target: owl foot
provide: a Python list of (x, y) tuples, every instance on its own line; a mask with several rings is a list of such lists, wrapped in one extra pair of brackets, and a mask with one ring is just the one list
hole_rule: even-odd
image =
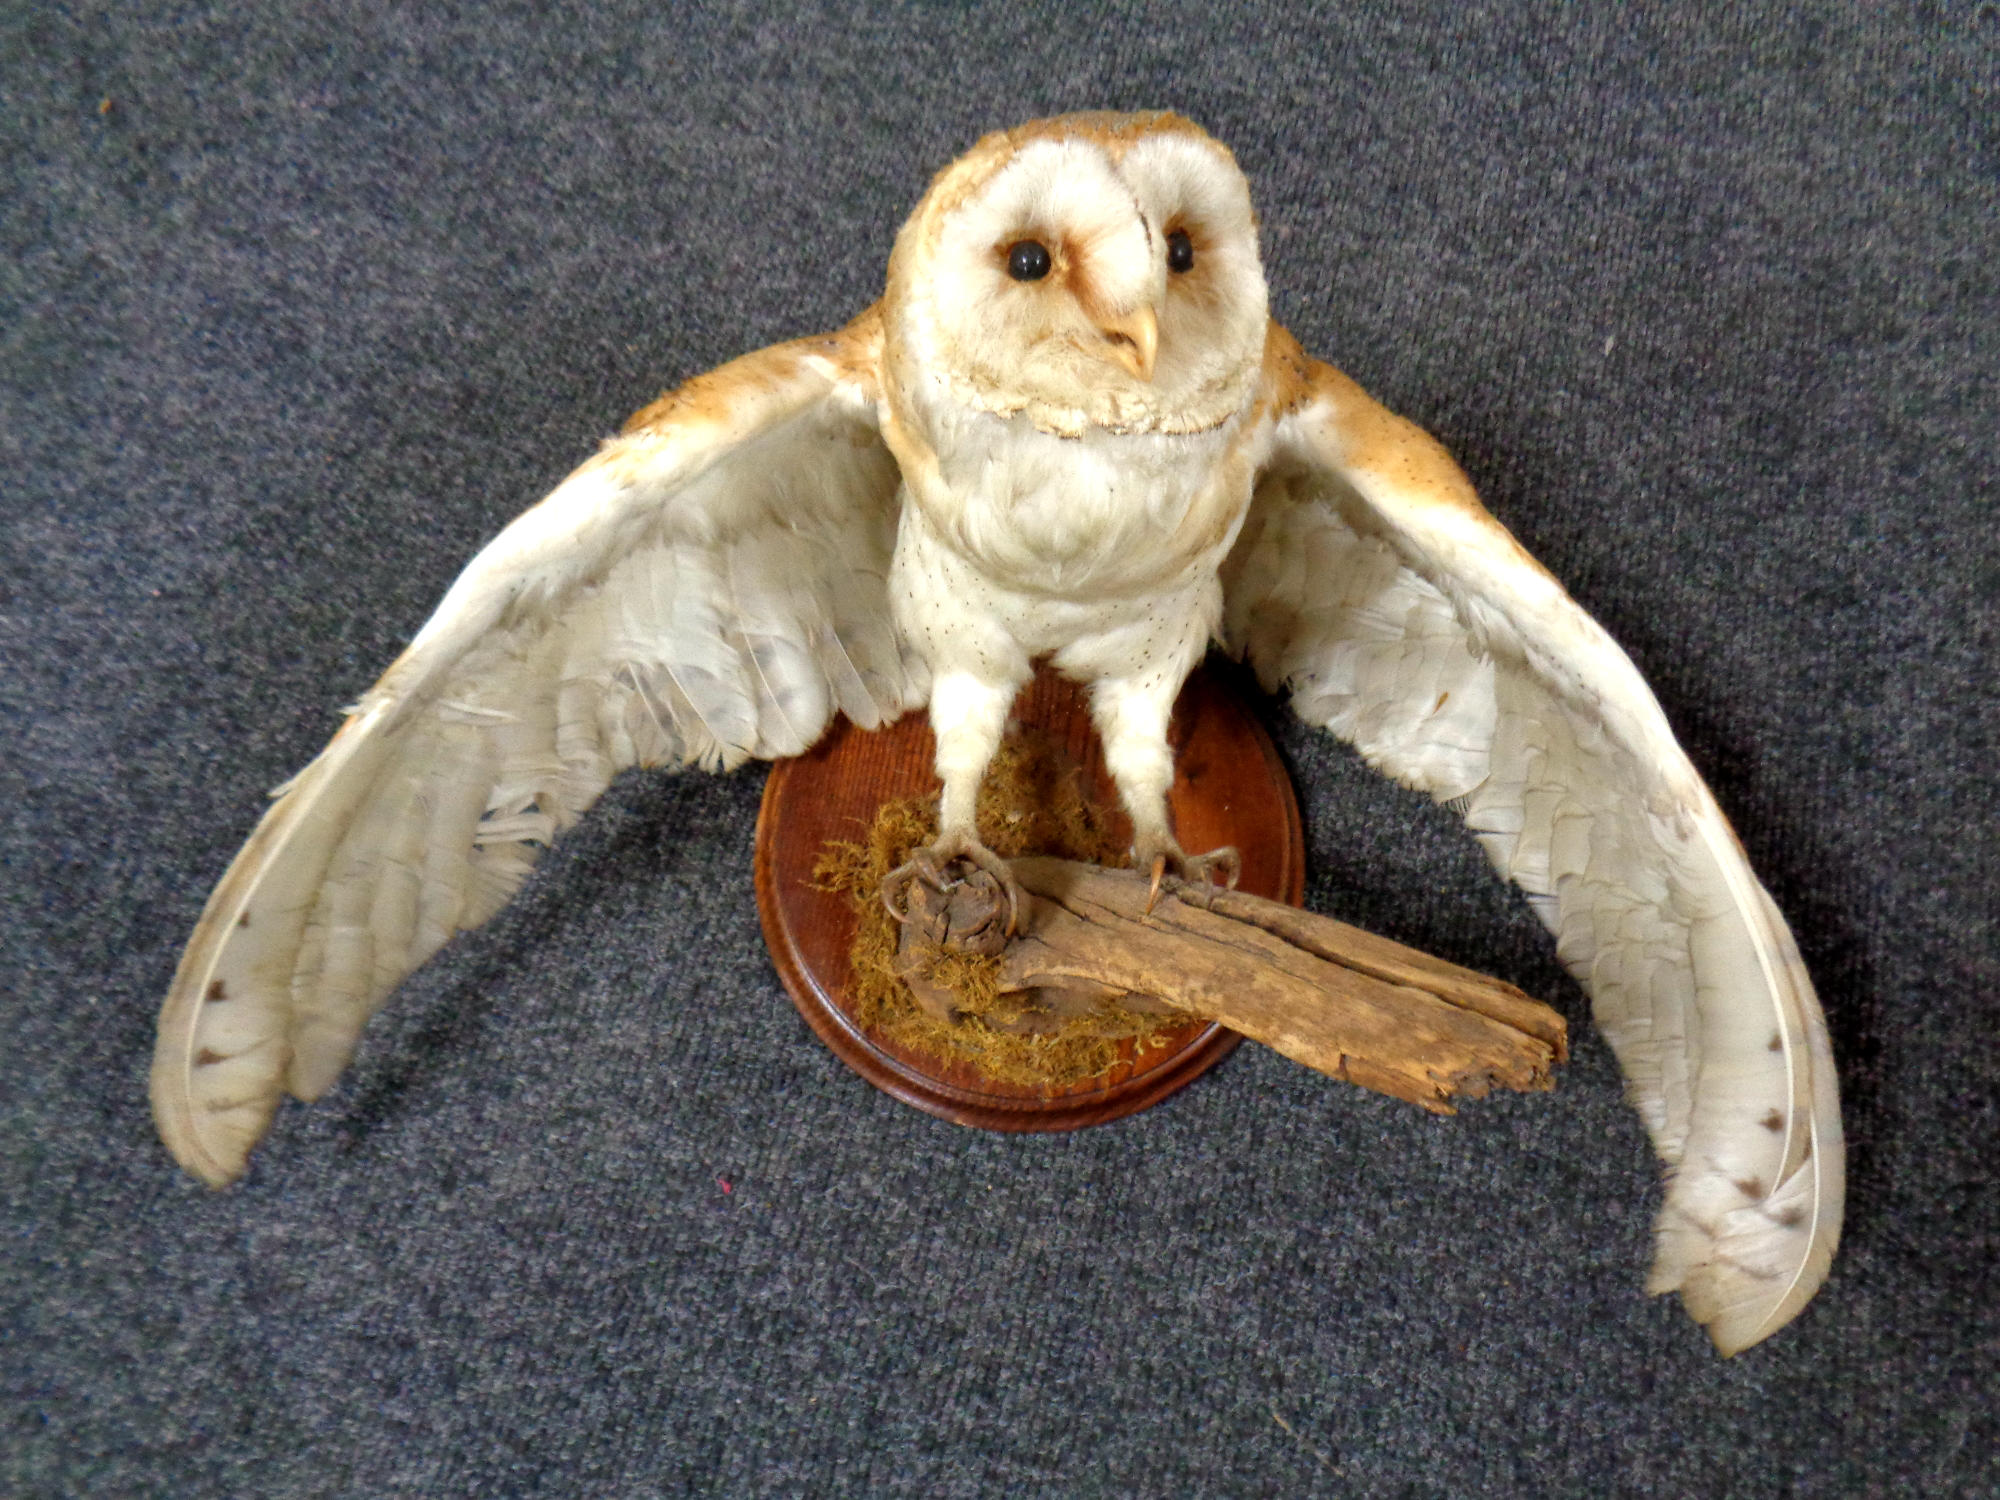
[[(1150, 915), (1164, 889), (1185, 896), (1190, 889), (1199, 889), (1198, 904), (1206, 907), (1212, 905), (1220, 873), (1224, 888), (1235, 890), (1241, 873), (1241, 856), (1233, 846), (1223, 846), (1198, 856), (1189, 856), (1171, 839), (1163, 845), (1153, 845), (1150, 862), (1151, 878), (1145, 912)], [(1145, 867), (1147, 849), (1135, 849), (1134, 866)]]
[[(899, 923), (906, 924), (919, 915), (915, 888), (920, 884), (942, 895), (984, 875), (996, 889), (995, 894), (1005, 916), (1004, 935), (1010, 939), (1018, 930), (1023, 894), (1006, 861), (969, 834), (942, 837), (930, 846), (916, 850), (907, 862), (886, 874), (880, 894), (885, 907)], [(947, 868), (957, 860), (975, 867), (967, 876), (953, 877)]]

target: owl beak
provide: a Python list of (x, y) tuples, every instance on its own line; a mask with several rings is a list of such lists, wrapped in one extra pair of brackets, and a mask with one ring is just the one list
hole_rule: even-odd
[(1154, 371), (1158, 346), (1158, 322), (1154, 308), (1142, 306), (1127, 314), (1098, 321), (1098, 326), (1109, 346), (1110, 356), (1139, 380), (1150, 381)]

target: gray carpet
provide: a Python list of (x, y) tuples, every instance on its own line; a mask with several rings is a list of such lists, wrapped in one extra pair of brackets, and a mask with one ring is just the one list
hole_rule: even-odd
[[(9, 1495), (1987, 1495), (1996, 1492), (1996, 1009), (1995, 97), (2000, 18), (1993, 4), (1802, 9), (1366, 4), (1340, 7), (826, 8), (236, 6), (10, 6), (0, 24), (0, 450), (6, 543), (0, 586), (0, 903), (0, 1490)], [(308, 758), (480, 544), (656, 391), (744, 350), (839, 323), (875, 296), (893, 231), (933, 170), (987, 129), (1067, 107), (1179, 106), (1233, 145), (1259, 193), (1276, 313), (1316, 351), (1443, 438), (1505, 522), (1629, 648), (1795, 926), (1830, 1013), (1852, 1151), (1848, 1233), (1830, 1283), (1793, 1328), (1725, 1363), (1673, 1302), (1641, 1295), (1656, 1178), (1610, 1059), (1536, 923), (1450, 819), (1275, 716), (1307, 813), (1314, 906), (1504, 975), (1564, 1009), (1579, 1040), (1554, 1095), (1495, 1099), (1440, 1121), (1247, 1048), (1160, 1109), (1070, 1138), (1002, 1138), (943, 1125), (869, 1090), (805, 1031), (763, 956), (748, 878), (760, 776), (623, 779), (503, 916), (421, 971), (378, 1020), (350, 1077), (315, 1109), (288, 1107), (245, 1185), (214, 1195), (177, 1173), (155, 1141), (143, 1094), (154, 1012), (203, 899), (273, 786)]]

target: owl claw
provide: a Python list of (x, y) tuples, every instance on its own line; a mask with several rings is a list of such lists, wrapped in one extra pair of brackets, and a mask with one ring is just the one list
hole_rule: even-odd
[(1185, 897), (1187, 889), (1199, 882), (1200, 894), (1194, 899), (1205, 908), (1212, 905), (1217, 888), (1216, 873), (1221, 872), (1223, 887), (1235, 890), (1241, 873), (1240, 853), (1232, 846), (1223, 846), (1198, 856), (1187, 856), (1176, 844), (1170, 843), (1165, 847), (1155, 849), (1151, 863), (1151, 877), (1144, 914), (1151, 914), (1163, 890)]
[(960, 883), (948, 873), (949, 864), (962, 859), (994, 879), (1006, 907), (1005, 937), (1012, 938), (1018, 931), (1023, 892), (1006, 861), (971, 836), (947, 837), (914, 852), (904, 864), (889, 872), (882, 881), (881, 898), (885, 907), (897, 922), (907, 924), (912, 918), (910, 893), (919, 881), (942, 893)]
[(883, 878), (880, 894), (884, 907), (898, 923), (906, 925), (913, 917), (908, 897), (918, 881), (942, 892), (949, 882), (940, 863), (930, 848), (920, 848), (903, 864), (892, 870)]

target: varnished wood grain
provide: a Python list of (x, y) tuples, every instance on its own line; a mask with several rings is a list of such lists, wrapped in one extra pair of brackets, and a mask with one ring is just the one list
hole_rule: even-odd
[[(1131, 1042), (1120, 1043), (1120, 1060), (1107, 1074), (1069, 1086), (1024, 1087), (991, 1079), (966, 1062), (947, 1063), (896, 1046), (859, 1025), (848, 991), (849, 957), (857, 918), (844, 895), (814, 890), (811, 870), (828, 840), (860, 840), (885, 799), (936, 796), (932, 735), (922, 713), (882, 730), (864, 733), (843, 720), (811, 753), (774, 766), (767, 783), (756, 836), (755, 886), (764, 933), (779, 974), (807, 1022), (834, 1052), (871, 1083), (900, 1099), (957, 1123), (1008, 1131), (1059, 1131), (1120, 1118), (1158, 1101), (1212, 1066), (1241, 1039), (1212, 1023), (1190, 1024), (1140, 1055)], [(1191, 852), (1234, 843), (1243, 854), (1241, 889), (1296, 905), (1303, 898), (1303, 836), (1295, 798), (1276, 750), (1223, 671), (1206, 667), (1189, 680), (1176, 711), (1170, 735), (1177, 771), (1170, 801), (1179, 838)], [(1015, 719), (1047, 735), (1083, 771), (1087, 793), (1107, 807), (1117, 805), (1083, 695), (1074, 685), (1044, 670), (1016, 700)]]

